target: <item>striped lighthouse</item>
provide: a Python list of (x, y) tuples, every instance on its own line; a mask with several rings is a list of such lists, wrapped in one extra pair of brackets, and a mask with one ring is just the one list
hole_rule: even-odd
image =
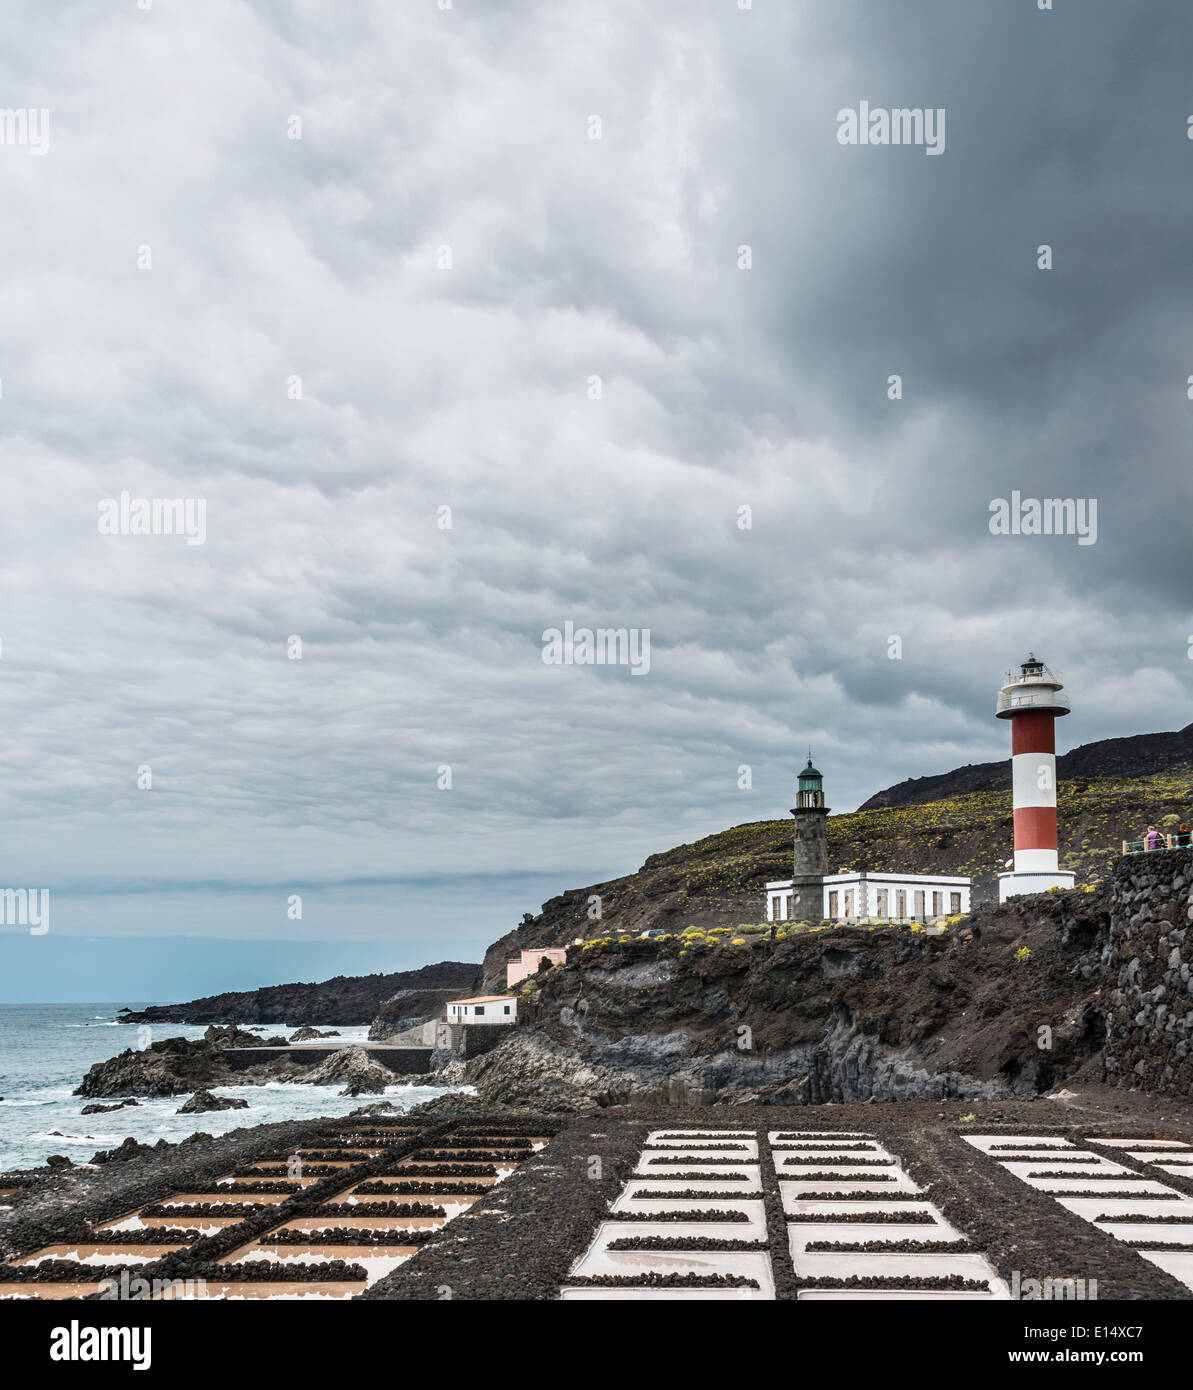
[(1052, 887), (1072, 888), (1075, 874), (1059, 870), (1056, 801), (1055, 719), (1069, 713), (1069, 699), (1061, 694), (1062, 681), (1031, 653), (1017, 676), (1009, 671), (997, 699), (996, 717), (1011, 720), (1014, 824), (1014, 869), (999, 875), (999, 902), (1020, 894), (1040, 892)]

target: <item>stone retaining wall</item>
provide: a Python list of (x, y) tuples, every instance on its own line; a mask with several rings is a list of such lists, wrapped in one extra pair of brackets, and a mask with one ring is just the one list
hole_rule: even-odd
[(1107, 1034), (1105, 1053), (1106, 1079), (1110, 1084), (1193, 1098), (1193, 849), (1127, 856), (1115, 870), (1112, 891), (1110, 935), (1105, 986)]

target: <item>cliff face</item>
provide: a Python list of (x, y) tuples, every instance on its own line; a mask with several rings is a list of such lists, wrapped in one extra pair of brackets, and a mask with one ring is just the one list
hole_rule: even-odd
[(467, 1064), (461, 1073), (487, 1100), (577, 1108), (628, 1102), (791, 1104), (936, 1097), (979, 1098), (1031, 1094), (1052, 1087), (1099, 1058), (1105, 1027), (1096, 996), (1109, 927), (1108, 894), (1079, 892), (1035, 896), (975, 913), (959, 928), (936, 938), (904, 928), (837, 927), (799, 932), (772, 941), (764, 932), (710, 942), (615, 940), (570, 952), (568, 964), (538, 976), (520, 1006), (520, 1029), (497, 1050)]
[[(479, 979), (479, 968), (476, 964), (448, 961), (422, 967), (417, 970), (357, 977), (338, 977), (319, 983), (296, 983), (205, 997), (184, 1004), (156, 1006), (122, 1015), (123, 1021), (139, 1023), (228, 1023), (347, 1025), (372, 1023), (388, 1000), (406, 998), (410, 1015), (416, 1015), (421, 1004), (428, 1004), (427, 1017), (436, 1012), (443, 998), (474, 989)], [(418, 997), (429, 992), (434, 996), (430, 1002)]]
[[(1181, 730), (1102, 740), (1080, 746), (1056, 758), (1058, 780), (1138, 777), (1165, 773), (1193, 765), (1193, 723)], [(858, 809), (862, 811), (923, 803), (978, 792), (1001, 791), (1010, 785), (1010, 763), (1005, 760), (961, 767), (945, 773), (906, 780), (875, 794)]]

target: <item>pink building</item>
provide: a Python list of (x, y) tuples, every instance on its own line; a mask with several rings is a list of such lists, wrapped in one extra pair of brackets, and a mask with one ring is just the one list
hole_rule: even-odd
[(554, 965), (565, 964), (567, 947), (546, 947), (522, 950), (519, 959), (507, 962), (507, 988), (511, 988), (538, 971), (540, 962), (544, 957)]

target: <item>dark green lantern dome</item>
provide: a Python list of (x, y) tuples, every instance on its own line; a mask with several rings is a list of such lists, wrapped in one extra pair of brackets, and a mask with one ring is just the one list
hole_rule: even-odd
[(797, 785), (796, 811), (809, 809), (827, 810), (824, 805), (824, 795), (822, 783), (822, 774), (812, 765), (810, 750), (807, 765), (800, 772)]

